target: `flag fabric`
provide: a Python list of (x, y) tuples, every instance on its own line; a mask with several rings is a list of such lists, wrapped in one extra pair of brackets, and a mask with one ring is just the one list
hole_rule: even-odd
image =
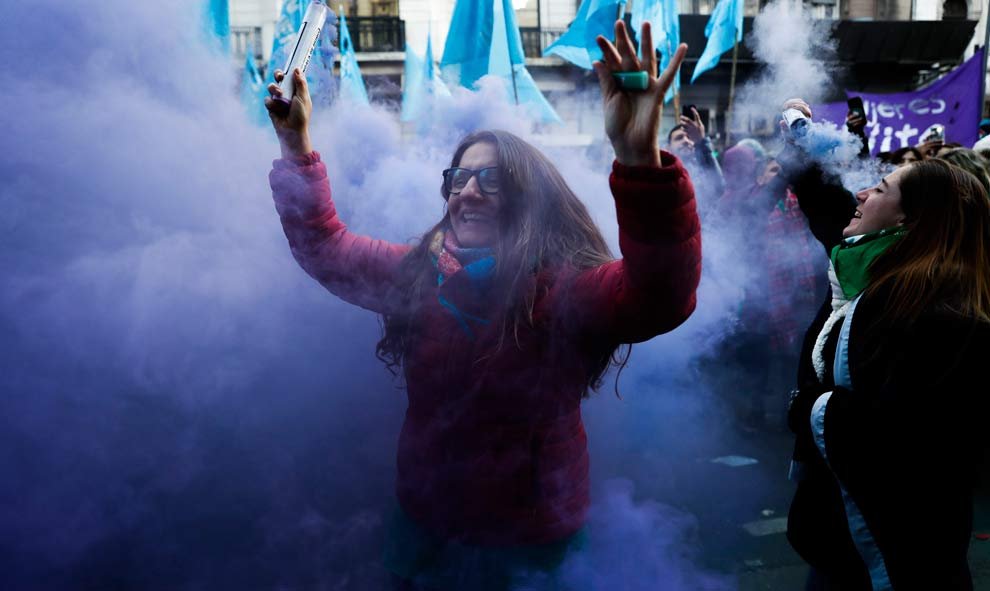
[(407, 44), (402, 103), (401, 121), (411, 121), (417, 119), (430, 120), (429, 114), (434, 100), (438, 97), (450, 96), (450, 92), (437, 74), (433, 57), (431, 33), (428, 33), (424, 59), (420, 59)]
[(593, 62), (602, 59), (602, 53), (595, 40), (599, 34), (611, 40), (614, 35), (614, 23), (619, 18), (620, 10), (624, 10), (625, 0), (582, 0), (574, 21), (563, 35), (543, 51), (544, 55), (556, 55), (582, 68), (591, 69)]
[(283, 0), (279, 18), (276, 23), (273, 38), (273, 45), (267, 70), (269, 82), (274, 81), (271, 74), (277, 69), (283, 69), (286, 65), (289, 55), (305, 12), (305, 5), (303, 0)]
[[(863, 101), (866, 120), (866, 133), (872, 155), (917, 145), (926, 128), (936, 123), (944, 125), (946, 141), (957, 142), (970, 147), (977, 139), (981, 114), (980, 87), (983, 53), (980, 49), (969, 59), (939, 79), (919, 89), (903, 93), (885, 94), (865, 93), (846, 89), (847, 97), (859, 96)], [(844, 127), (849, 105), (844, 102), (813, 105), (814, 119), (832, 121), (840, 128)]]
[(402, 107), (400, 116), (400, 120), (405, 122), (413, 120), (420, 116), (427, 100), (424, 79), (424, 67), (426, 60), (418, 56), (407, 43), (406, 46), (403, 79)]
[(440, 64), (442, 74), (447, 82), (470, 89), (482, 77), (489, 73), (489, 61), (494, 21), (494, 5), (492, 0), (458, 0), (455, 4), (454, 10)]
[(360, 104), (369, 104), (369, 100), (348, 29), (342, 6), (339, 13), (339, 24), (340, 76), (340, 92), (342, 96)]
[(229, 53), (230, 49), (230, 31), (229, 8), (228, 0), (207, 0), (204, 6), (205, 13), (205, 27), (207, 36), (212, 39), (212, 43), (218, 43), (221, 50), (225, 53)]
[[(335, 83), (333, 77), (333, 67), (336, 51), (333, 45), (336, 33), (333, 12), (328, 10), (327, 19), (320, 34), (320, 38), (306, 73), (307, 80), (314, 105), (328, 106), (332, 100)], [(309, 3), (304, 0), (284, 0), (274, 32), (272, 50), (265, 76), (264, 86), (274, 81), (274, 70), (285, 68)]]
[(260, 125), (264, 125), (268, 123), (267, 113), (264, 107), (264, 99), (268, 94), (262, 77), (256, 66), (254, 54), (249, 50), (246, 55), (245, 66), (242, 76), (241, 85), (241, 100), (251, 119)]
[(504, 80), (510, 102), (525, 106), (536, 119), (543, 122), (561, 122), (559, 117), (538, 88), (525, 66), (525, 58), (520, 34), (511, 0), (457, 0), (441, 62), (441, 72), (450, 83), (473, 89), (482, 76), (493, 75)]
[(705, 34), (708, 40), (704, 50), (695, 66), (691, 81), (693, 83), (701, 74), (717, 65), (722, 54), (731, 49), (738, 42), (742, 40), (744, 7), (743, 0), (719, 0), (707, 23)]
[[(673, 55), (680, 43), (679, 13), (677, 0), (637, 0), (633, 5), (631, 12), (631, 28), (637, 34), (641, 31), (643, 22), (651, 22), (655, 50), (661, 53), (659, 68), (661, 72), (665, 70), (669, 64)], [(669, 102), (680, 89), (680, 71), (678, 70), (665, 96), (665, 102)]]
[(513, 102), (518, 105), (525, 105), (533, 117), (542, 122), (561, 123), (560, 118), (538, 88), (525, 66), (525, 59), (521, 36), (515, 17), (515, 11), (511, 0), (495, 0), (493, 8), (493, 30), (489, 61), (491, 74), (498, 75), (508, 82), (507, 89), (511, 89)]

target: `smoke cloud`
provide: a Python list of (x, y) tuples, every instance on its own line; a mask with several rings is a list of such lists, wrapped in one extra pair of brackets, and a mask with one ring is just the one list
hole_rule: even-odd
[[(71, 3), (44, 0), (8, 7), (0, 29), (0, 51), (5, 63), (28, 66), (8, 92), (3, 121), (0, 199), (0, 330), (5, 335), (0, 350), (0, 583), (5, 588), (290, 588), (375, 589), (388, 585), (379, 561), (386, 517), (393, 506), (394, 455), (405, 404), (403, 390), (372, 354), (380, 331), (374, 315), (341, 302), (303, 274), (289, 253), (271, 201), (267, 174), (279, 148), (270, 129), (254, 127), (236, 96), (237, 71), (202, 42), (199, 1)], [(606, 391), (585, 404), (595, 481), (591, 547), (568, 563), (565, 573), (605, 589), (618, 579), (625, 588), (730, 589), (734, 581), (696, 566), (697, 523), (644, 483), (670, 470), (671, 462), (725, 452), (723, 410), (697, 378), (696, 360), (733, 332), (743, 276), (754, 271), (728, 264), (731, 243), (705, 230), (706, 267), (696, 314), (679, 330), (635, 348), (617, 399)], [(396, 241), (414, 240), (441, 215), (440, 176), (459, 137), (475, 129), (500, 127), (545, 144), (491, 79), (475, 93), (457, 89), (428, 134), (410, 135), (387, 109), (340, 104), (314, 115), (313, 140), (326, 161), (341, 214), (353, 230)], [(612, 157), (599, 132), (592, 150), (544, 147), (591, 211), (616, 251), (615, 212), (606, 182)]]
[[(761, 65), (760, 73), (740, 88), (737, 111), (743, 117), (774, 117), (779, 113), (784, 102), (792, 98), (800, 98), (812, 105), (819, 104), (836, 91), (833, 85), (837, 75), (836, 40), (831, 36), (834, 22), (816, 19), (800, 4), (779, 0), (766, 5), (755, 19), (752, 33), (745, 41)], [(858, 161), (857, 156), (862, 145), (861, 140), (846, 129), (826, 121), (813, 121), (808, 128), (807, 134), (796, 142), (810, 158), (828, 173), (840, 179), (844, 187), (854, 192), (877, 183), (889, 168), (872, 159)]]

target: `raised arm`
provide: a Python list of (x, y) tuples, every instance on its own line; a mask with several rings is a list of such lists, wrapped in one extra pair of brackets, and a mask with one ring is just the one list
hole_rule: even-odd
[(711, 141), (707, 136), (704, 124), (697, 109), (691, 106), (692, 118), (681, 114), (680, 121), (685, 131), (694, 144), (695, 158), (698, 164), (698, 173), (707, 177), (705, 181), (710, 185), (706, 188), (715, 196), (720, 196), (724, 191), (724, 177), (720, 166), (715, 157)]
[(641, 342), (673, 329), (685, 321), (694, 310), (701, 271), (701, 234), (691, 182), (680, 161), (672, 154), (660, 152), (661, 167), (627, 167), (616, 161), (609, 182), (616, 204), (620, 247), (623, 258), (579, 273), (573, 283), (564, 283), (571, 319), (580, 331), (618, 343)]
[[(395, 269), (409, 248), (354, 234), (348, 230), (337, 214), (332, 198), (325, 166), (312, 148), (308, 133), (308, 122), (312, 107), (305, 79), (297, 68), (294, 74), (296, 90), (289, 112), (284, 117), (272, 110), (272, 98), (266, 99), (266, 105), (281, 145), (282, 159), (275, 160), (269, 177), (275, 204), (293, 255), (302, 268), (334, 294), (349, 302), (380, 313), (387, 312), (387, 298)], [(274, 96), (279, 93), (277, 85), (271, 84), (268, 89)], [(276, 72), (276, 79), (281, 80), (281, 72)]]
[[(808, 220), (811, 231), (823, 246), (828, 256), (832, 248), (842, 240), (842, 230), (847, 226), (855, 211), (856, 205), (855, 197), (841, 185), (838, 179), (827, 174), (815, 163), (810, 160), (800, 147), (790, 141), (777, 160), (781, 163), (783, 173), (782, 177), (788, 180), (803, 212)], [(807, 117), (812, 118), (810, 106), (800, 99), (791, 99), (784, 104), (783, 109), (794, 108), (801, 110)]]
[[(594, 64), (602, 90), (606, 131), (616, 154), (610, 185), (616, 201), (620, 247), (623, 258), (578, 274), (572, 283), (564, 282), (569, 293), (561, 295), (573, 305), (565, 307), (579, 330), (616, 342), (639, 342), (672, 329), (684, 321), (695, 308), (695, 291), (700, 280), (701, 242), (693, 188), (686, 171), (676, 157), (658, 149), (658, 135), (663, 99), (686, 52), (687, 45), (679, 46), (666, 70), (657, 77), (657, 62), (649, 23), (644, 23), (641, 35), (642, 59), (637, 57), (624, 23), (617, 20), (615, 27), (616, 45), (599, 36), (598, 42), (603, 52), (603, 60)], [(646, 90), (625, 89), (612, 75), (616, 73), (646, 71), (648, 82)]]

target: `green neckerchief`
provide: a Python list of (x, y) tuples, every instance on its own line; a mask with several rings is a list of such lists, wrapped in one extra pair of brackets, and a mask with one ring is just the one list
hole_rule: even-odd
[(863, 235), (847, 238), (832, 249), (831, 260), (839, 283), (846, 298), (851, 299), (861, 293), (867, 286), (869, 282), (869, 268), (875, 260), (906, 233), (906, 229), (902, 227), (894, 227)]

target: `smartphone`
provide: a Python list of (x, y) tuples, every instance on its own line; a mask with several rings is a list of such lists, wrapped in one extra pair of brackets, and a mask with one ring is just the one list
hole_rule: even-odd
[(696, 109), (696, 105), (690, 104), (682, 106), (682, 114), (686, 117), (691, 118), (689, 119), (694, 119), (694, 114), (691, 109)]
[(851, 113), (855, 113), (856, 117), (865, 117), (865, 109), (863, 101), (861, 97), (852, 97), (847, 100), (848, 109)]

